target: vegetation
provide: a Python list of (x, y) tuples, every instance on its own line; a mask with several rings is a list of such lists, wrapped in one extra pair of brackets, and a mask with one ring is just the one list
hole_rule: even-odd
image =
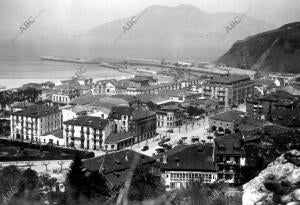
[(0, 161), (18, 161), (49, 160), (53, 160), (72, 159), (77, 154), (84, 158), (89, 158), (94, 157), (94, 153), (86, 151), (71, 149), (49, 145), (45, 145), (29, 143), (25, 142), (17, 141), (12, 141), (4, 139), (0, 139), (0, 151), (4, 149), (6, 153), (9, 152), (9, 155), (1, 156), (0, 154)]
[(9, 105), (15, 102), (34, 102), (38, 100), (38, 97), (41, 91), (35, 88), (29, 87), (25, 88), (20, 88), (17, 90), (16, 91), (12, 90), (8, 90), (0, 92), (0, 105), (2, 113), (4, 112), (4, 108)]

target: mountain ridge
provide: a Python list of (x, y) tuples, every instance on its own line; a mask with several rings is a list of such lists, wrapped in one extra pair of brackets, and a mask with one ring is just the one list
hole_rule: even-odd
[[(133, 26), (129, 32), (124, 35), (124, 40), (135, 39), (162, 39), (166, 40), (191, 38), (192, 39), (199, 39), (203, 38), (202, 33), (209, 36), (208, 40), (215, 40), (222, 36), (226, 32), (225, 28), (235, 16), (243, 14), (237, 13), (223, 12), (207, 13), (192, 5), (186, 4), (182, 4), (174, 7), (154, 5), (148, 7), (144, 10), (134, 15), (134, 16), (138, 16), (141, 12), (146, 11), (140, 19)], [(112, 39), (112, 37), (122, 33), (122, 28), (132, 16), (130, 17), (114, 20), (95, 27), (81, 35), (92, 37)], [(235, 31), (230, 34), (232, 39), (240, 39), (246, 37), (248, 33), (253, 34), (275, 28), (275, 26), (262, 20), (258, 20), (245, 16), (245, 18)]]

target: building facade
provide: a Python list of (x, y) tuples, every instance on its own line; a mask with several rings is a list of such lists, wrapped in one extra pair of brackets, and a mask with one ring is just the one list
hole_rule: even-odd
[(297, 106), (298, 101), (296, 97), (284, 91), (276, 91), (278, 92), (268, 94), (264, 96), (255, 97), (249, 98), (247, 98), (246, 103), (246, 113), (251, 117), (259, 119), (268, 119), (273, 111), (278, 110), (282, 110), (289, 111), (294, 110)]
[(230, 110), (232, 111), (229, 111), (222, 113), (209, 117), (209, 129), (213, 131), (218, 131), (219, 133), (228, 134), (234, 133), (238, 131), (238, 127), (244, 117), (245, 113), (243, 112), (238, 111), (234, 110)]
[(163, 154), (162, 157), (158, 157), (158, 160), (163, 163), (161, 167), (162, 177), (167, 192), (176, 189), (185, 188), (195, 181), (200, 181), (204, 183), (214, 183), (217, 179), (217, 173), (216, 168), (214, 164), (214, 154), (212, 146), (194, 145), (182, 145), (176, 147), (170, 151)]
[(162, 128), (174, 128), (182, 125), (184, 116), (184, 110), (176, 105), (168, 105), (170, 106), (166, 106), (160, 109), (156, 112), (157, 118), (157, 127)]
[(220, 103), (226, 107), (228, 107), (233, 104), (238, 104), (244, 101), (248, 97), (252, 96), (254, 92), (254, 81), (251, 80), (249, 76), (245, 75), (227, 75), (225, 76), (218, 76), (214, 77), (203, 84), (203, 93), (205, 97), (211, 97), (217, 99)]
[(63, 122), (63, 135), (66, 146), (71, 147), (80, 148), (78, 149), (96, 150), (103, 149), (104, 142), (106, 138), (110, 133), (115, 132), (115, 123), (112, 121), (100, 118), (101, 117), (84, 116), (80, 116), (80, 117), (70, 120)]
[(61, 129), (61, 125), (62, 113), (57, 107), (48, 107), (41, 105), (37, 105), (12, 113), (10, 117), (11, 123), (11, 139), (14, 140), (30, 141), (37, 142), (41, 142), (41, 136), (46, 135), (56, 130)]
[(243, 137), (239, 134), (233, 134), (235, 135), (230, 135), (222, 137), (218, 137), (215, 141), (215, 161), (217, 165), (218, 178), (219, 180), (223, 180), (228, 183), (239, 183), (240, 176), (241, 172), (241, 167), (246, 166), (245, 151), (241, 143), (241, 137)]

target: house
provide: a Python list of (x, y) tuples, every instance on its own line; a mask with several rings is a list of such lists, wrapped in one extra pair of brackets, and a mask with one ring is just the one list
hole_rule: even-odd
[(41, 142), (45, 144), (53, 145), (58, 146), (65, 146), (65, 142), (63, 138), (63, 131), (61, 130), (56, 130), (51, 133), (44, 135), (41, 136)]
[(275, 110), (294, 110), (299, 102), (299, 98), (298, 100), (297, 97), (292, 95), (287, 92), (281, 90), (277, 90), (275, 93), (271, 93), (266, 95), (257, 97), (247, 98), (246, 103), (246, 111), (249, 116), (255, 118), (261, 119), (265, 119), (269, 118), (272, 111)]
[(135, 142), (138, 143), (144, 140), (147, 140), (151, 138), (156, 136), (156, 123), (157, 125), (156, 118), (156, 113), (152, 111), (140, 108), (137, 108), (132, 114), (132, 130), (135, 131)]
[(220, 103), (226, 107), (228, 107), (232, 105), (233, 104), (239, 104), (245, 101), (247, 97), (252, 96), (254, 92), (254, 81), (252, 81), (248, 75), (239, 75), (233, 74), (235, 75), (215, 76), (203, 84), (203, 93), (205, 97), (207, 97), (216, 98)]
[(238, 111), (234, 110), (230, 110), (232, 111), (229, 111), (222, 113), (209, 117), (209, 129), (213, 131), (217, 131), (221, 134), (229, 134), (238, 132), (238, 126), (242, 121), (242, 120), (244, 117), (245, 113), (243, 112)]
[(217, 99), (213, 98), (201, 97), (199, 97), (195, 99), (187, 99), (183, 104), (183, 106), (187, 107), (190, 106), (196, 107), (199, 109), (203, 109), (205, 112), (205, 114), (211, 116), (209, 115), (215, 114), (219, 111), (223, 110), (224, 107), (221, 105), (219, 105), (219, 103)]
[(11, 123), (11, 134), (10, 139), (15, 140), (30, 141), (41, 142), (41, 136), (45, 135), (57, 130), (61, 129), (61, 125), (62, 113), (57, 107), (49, 107), (42, 105), (34, 105), (36, 106), (31, 106), (25, 109), (17, 111), (12, 113), (10, 117)]
[(106, 151), (115, 151), (120, 150), (124, 148), (129, 147), (135, 144), (135, 133), (133, 132), (121, 132), (117, 133), (111, 133), (106, 139), (104, 145)]
[(184, 114), (184, 110), (176, 105), (169, 105), (161, 108), (156, 112), (157, 120), (157, 127), (162, 128), (174, 128), (182, 125), (183, 124)]
[(60, 105), (64, 105), (69, 104), (72, 100), (77, 99), (80, 95), (79, 90), (77, 90), (75, 86), (66, 84), (64, 84), (62, 85), (57, 86), (53, 89), (52, 98), (52, 102)]
[(284, 87), (284, 90), (291, 94), (292, 95), (296, 96), (300, 96), (300, 82), (294, 82), (296, 83), (291, 83), (288, 85)]
[(138, 143), (141, 141), (146, 140), (155, 136), (156, 136), (156, 113), (146, 109), (138, 108), (136, 109), (132, 107), (113, 107), (109, 119), (111, 119), (115, 121), (116, 122), (117, 132), (134, 132), (135, 134), (135, 138), (134, 143)]
[(84, 116), (88, 115), (88, 109), (82, 106), (75, 106), (69, 105), (65, 105), (65, 106), (58, 108), (62, 110), (62, 114), (63, 120), (64, 121), (70, 120), (76, 118), (80, 116)]
[(238, 134), (234, 134), (216, 138), (215, 141), (215, 160), (217, 167), (218, 176), (218, 180), (223, 180), (228, 183), (239, 183), (240, 175), (241, 171), (241, 167), (246, 165), (246, 161), (245, 157), (246, 157), (245, 151), (243, 147), (241, 142), (242, 136), (240, 133), (236, 133)]
[(132, 119), (132, 115), (135, 109), (132, 107), (119, 106), (117, 107), (113, 107), (109, 116), (109, 118), (114, 120), (116, 122), (117, 128), (117, 132), (127, 132), (131, 130), (132, 129), (131, 125)]
[(273, 80), (263, 79), (261, 80), (256, 80), (255, 82), (254, 89), (258, 91), (261, 94), (259, 95), (263, 95), (270, 91), (273, 86), (275, 86), (275, 85)]
[(214, 162), (214, 155), (213, 146), (197, 145), (180, 145), (155, 158), (162, 163), (161, 168), (161, 174), (167, 191), (181, 188), (185, 188), (194, 181), (201, 181), (204, 183), (212, 183), (217, 181), (217, 171)]
[(78, 148), (82, 149), (95, 150), (103, 149), (104, 142), (109, 134), (115, 131), (115, 123), (112, 121), (100, 118), (100, 117), (85, 116), (81, 116), (74, 119), (63, 122), (63, 135), (66, 146)]
[(150, 173), (157, 177), (158, 181), (160, 180), (160, 164), (156, 162), (154, 158), (147, 156), (131, 150), (124, 150), (116, 152), (110, 153), (101, 156), (92, 158), (85, 160), (83, 165), (88, 172), (97, 171), (103, 174), (103, 175), (107, 180), (107, 185), (111, 191), (117, 188), (123, 187), (125, 182), (130, 174), (132, 168), (139, 167), (143, 167)]
[(94, 94), (101, 95), (101, 94), (110, 95), (116, 95), (118, 92), (118, 82), (114, 79), (110, 79), (112, 80), (105, 80), (97, 81), (93, 88), (94, 92)]

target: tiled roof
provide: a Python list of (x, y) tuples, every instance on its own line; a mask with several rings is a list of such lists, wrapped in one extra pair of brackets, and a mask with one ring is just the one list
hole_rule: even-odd
[(13, 108), (25, 108), (30, 107), (36, 105), (34, 103), (26, 102), (16, 102), (10, 106)]
[(210, 82), (226, 84), (230, 84), (240, 81), (249, 79), (250, 81), (250, 77), (247, 75), (241, 75), (233, 74), (233, 75), (217, 76), (213, 77), (210, 81)]
[(134, 108), (130, 107), (120, 106), (116, 107), (114, 107), (111, 109), (111, 113), (114, 113), (122, 115), (131, 116), (132, 116), (133, 112), (134, 112)]
[(234, 110), (230, 110), (232, 111), (229, 111), (215, 115), (215, 116), (210, 117), (210, 119), (222, 121), (231, 122), (235, 121), (239, 121), (243, 119), (243, 115), (245, 115), (245, 113), (243, 112), (238, 111)]
[(129, 81), (140, 82), (145, 81), (149, 81), (149, 79), (141, 76), (137, 76), (128, 80), (131, 80)]
[(101, 117), (85, 116), (78, 116), (80, 117), (63, 122), (64, 124), (80, 126), (84, 126), (91, 127), (95, 129), (104, 129), (107, 125), (109, 121), (105, 119), (99, 118)]
[(35, 117), (41, 117), (50, 115), (56, 113), (61, 112), (61, 110), (56, 107), (49, 107), (42, 105), (35, 105), (33, 106), (32, 106), (23, 110), (12, 113), (12, 115), (20, 116)]
[[(241, 140), (242, 136), (241, 133), (235, 133), (237, 134), (233, 134), (221, 137), (217, 137), (215, 140), (216, 148), (216, 154), (227, 155), (244, 155), (245, 153), (244, 149), (241, 146)], [(240, 149), (234, 149), (234, 146), (240, 147)], [(222, 147), (223, 149), (219, 148)]]
[(135, 133), (129, 132), (121, 132), (117, 133), (112, 133), (106, 138), (105, 143), (108, 144), (112, 144), (122, 141), (126, 139), (131, 138), (135, 136)]
[(177, 105), (171, 104), (173, 105), (168, 105), (161, 108), (160, 110), (164, 110), (177, 111), (182, 111), (184, 110)]
[(140, 109), (136, 109), (132, 114), (133, 120), (136, 120), (141, 119), (152, 116), (156, 116), (156, 113), (152, 111), (144, 109), (138, 108)]
[(84, 167), (85, 167), (90, 171), (99, 171), (101, 164), (103, 168), (104, 169), (102, 171), (106, 174), (119, 171), (125, 170), (130, 168), (132, 163), (134, 159), (138, 160), (138, 164), (143, 164), (155, 162), (155, 159), (151, 157), (147, 156), (131, 150), (122, 150), (122, 151), (111, 153), (101, 156), (88, 159), (84, 161)]
[(191, 171), (216, 171), (216, 168), (213, 162), (213, 148), (212, 146), (194, 145), (189, 145), (172, 154), (168, 154), (167, 157), (167, 163), (162, 165), (161, 169), (164, 170), (179, 170), (186, 171), (184, 170)]

